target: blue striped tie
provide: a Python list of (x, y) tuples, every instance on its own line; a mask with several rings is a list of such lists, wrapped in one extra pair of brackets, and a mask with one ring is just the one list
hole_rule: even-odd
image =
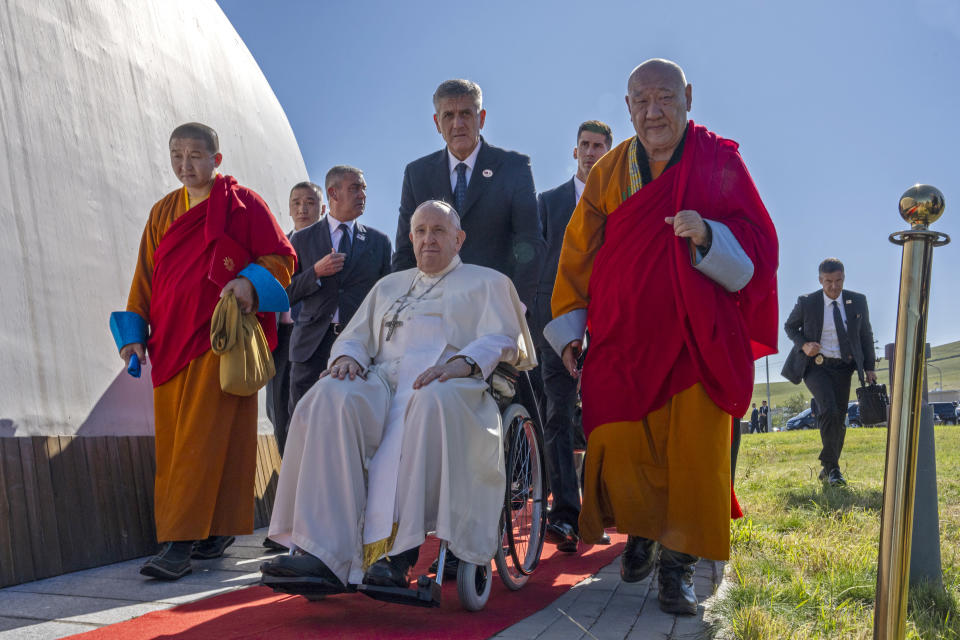
[(463, 208), (465, 200), (467, 188), (466, 172), (467, 166), (465, 163), (461, 162), (456, 167), (457, 175), (457, 179), (454, 192), (455, 202), (455, 206), (458, 214), (463, 215)]

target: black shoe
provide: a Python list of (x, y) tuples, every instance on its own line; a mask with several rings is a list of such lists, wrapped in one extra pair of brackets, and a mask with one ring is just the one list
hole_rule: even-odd
[(828, 481), (831, 486), (846, 486), (847, 482), (840, 470), (839, 467), (835, 467), (829, 472), (828, 477)]
[(667, 613), (679, 615), (697, 615), (697, 600), (695, 592), (693, 579), (697, 557), (663, 548), (660, 555), (660, 566), (658, 574), (658, 599), (661, 610)]
[(262, 546), (267, 549), (273, 551), (279, 551), (283, 552), (290, 551), (287, 547), (267, 537), (263, 541)]
[(599, 541), (595, 544), (604, 545), (611, 545), (612, 543), (610, 536), (604, 531)]
[(177, 542), (167, 542), (159, 554), (151, 558), (141, 566), (140, 573), (146, 576), (169, 581), (176, 580), (192, 572), (192, 567), (190, 561), (191, 550), (193, 546), (193, 541), (179, 541)]
[[(455, 579), (457, 576), (459, 565), (459, 560), (453, 553), (448, 550), (446, 556), (443, 574), (443, 578), (448, 579)], [(438, 564), (438, 559), (433, 561), (428, 570), (429, 573), (437, 574)]]
[(211, 536), (204, 540), (197, 541), (193, 544), (193, 548), (190, 557), (194, 559), (214, 559), (223, 556), (224, 552), (235, 540), (235, 536)]
[(828, 472), (827, 468), (823, 467), (819, 473), (818, 478), (819, 482), (828, 482)]
[(657, 555), (658, 546), (656, 542), (639, 536), (629, 536), (621, 560), (620, 578), (625, 582), (631, 583), (640, 581), (646, 578), (652, 571)]
[(576, 553), (579, 540), (579, 535), (573, 526), (569, 523), (560, 521), (561, 522), (547, 523), (545, 530), (545, 540), (556, 545), (559, 551), (569, 553)]
[(369, 567), (363, 577), (362, 584), (388, 587), (408, 588), (409, 584), (408, 576), (409, 564), (400, 556), (391, 556), (382, 558)]
[(261, 572), (265, 575), (278, 577), (301, 578), (321, 578), (342, 587), (343, 584), (324, 562), (315, 556), (305, 552), (294, 555), (282, 555), (260, 565)]

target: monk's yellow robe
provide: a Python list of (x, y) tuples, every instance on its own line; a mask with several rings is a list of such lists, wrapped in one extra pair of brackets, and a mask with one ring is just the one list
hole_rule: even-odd
[[(252, 533), (254, 520), (254, 485), (257, 449), (257, 394), (245, 397), (222, 393), (219, 378), (219, 357), (211, 351), (208, 336), (204, 351), (187, 362), (168, 379), (160, 381), (154, 376), (154, 398), (156, 445), (155, 514), (157, 541), (200, 540), (212, 535), (236, 535)], [(227, 230), (249, 249), (257, 246), (275, 246), (274, 253), (259, 255), (251, 250), (251, 262), (264, 268), (283, 286), (288, 286), (295, 262), (293, 251), (263, 201), (253, 192), (218, 176), (213, 189), (223, 188), (227, 196), (245, 204), (239, 216), (229, 212)], [(137, 313), (150, 324), (152, 336), (158, 332), (154, 295), (155, 255), (171, 226), (186, 215), (205, 215), (201, 208), (214, 203), (214, 198), (189, 203), (185, 189), (178, 189), (154, 204), (143, 234), (137, 263), (128, 298), (127, 310)], [(149, 356), (157, 367), (158, 360), (169, 354), (155, 352), (151, 341)], [(197, 269), (196, 280), (209, 288), (206, 271)], [(181, 302), (189, 306), (193, 291), (184, 291)], [(204, 233), (202, 220), (192, 233)], [(206, 318), (206, 333), (209, 337), (209, 316)], [(196, 333), (205, 331), (201, 323)]]

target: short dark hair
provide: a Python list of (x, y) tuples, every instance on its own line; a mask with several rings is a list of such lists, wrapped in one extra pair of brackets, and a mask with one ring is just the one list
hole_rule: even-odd
[(323, 196), (322, 190), (319, 185), (309, 181), (303, 181), (296, 184), (291, 188), (290, 195), (292, 196), (293, 192), (298, 189), (312, 189), (322, 202)]
[(613, 140), (611, 127), (602, 121), (596, 120), (589, 120), (582, 123), (579, 127), (577, 133), (577, 144), (579, 144), (580, 135), (585, 131), (587, 131), (600, 134), (605, 136), (606, 143), (608, 147), (612, 147)]
[(340, 179), (345, 175), (351, 175), (362, 176), (364, 172), (360, 169), (349, 165), (336, 165), (328, 171), (325, 177), (325, 189), (329, 189), (332, 185), (336, 183), (338, 184)]
[(818, 273), (823, 274), (827, 273), (844, 272), (844, 265), (838, 258), (827, 258), (821, 262), (818, 268)]
[(219, 153), (219, 142), (217, 132), (212, 128), (199, 122), (191, 122), (180, 125), (174, 129), (168, 141), (172, 142), (175, 139), (191, 139), (202, 140), (213, 155)]
[(482, 91), (478, 84), (470, 80), (462, 79), (451, 79), (443, 82), (438, 86), (433, 96), (433, 104), (436, 112), (439, 108), (440, 101), (447, 98), (465, 96), (471, 97), (478, 112), (482, 109)]

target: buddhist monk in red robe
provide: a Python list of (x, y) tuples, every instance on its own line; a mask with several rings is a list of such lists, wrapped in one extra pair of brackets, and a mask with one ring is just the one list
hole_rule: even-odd
[(252, 533), (254, 514), (254, 478), (256, 462), (257, 394), (243, 397), (224, 393), (220, 388), (219, 357), (211, 351), (210, 328), (212, 313), (221, 295), (232, 291), (244, 312), (256, 312), (271, 349), (276, 345), (275, 313), (289, 308), (283, 288), (289, 283), (296, 255), (262, 198), (230, 177), (215, 172), (222, 160), (216, 132), (203, 124), (189, 123), (174, 129), (169, 142), (171, 165), (182, 186), (153, 205), (143, 235), (125, 312), (117, 312), (112, 322), (123, 362), (131, 362), (131, 371), (150, 354), (154, 392), (156, 444), (155, 516), (157, 537), (164, 548), (141, 567), (141, 574), (174, 581), (191, 571), (190, 559), (219, 557), (237, 534)]
[[(659, 597), (661, 609), (670, 613), (696, 614), (693, 571), (699, 555), (722, 561), (729, 556), (729, 519), (740, 511), (731, 492), (730, 457), (731, 419), (746, 413), (753, 386), (754, 359), (775, 351), (777, 324), (776, 272), (779, 248), (775, 230), (735, 144), (685, 119), (692, 104), (692, 90), (678, 64), (657, 58), (639, 65), (629, 76), (626, 101), (636, 135), (607, 152), (591, 169), (582, 196), (565, 233), (552, 300), (553, 317), (543, 332), (572, 375), (580, 374), (584, 427), (588, 436), (580, 530), (584, 542), (597, 542), (608, 525), (629, 534), (621, 565), (621, 579), (632, 583), (646, 577), (659, 559)], [(581, 374), (576, 368), (585, 328), (590, 339)]]

